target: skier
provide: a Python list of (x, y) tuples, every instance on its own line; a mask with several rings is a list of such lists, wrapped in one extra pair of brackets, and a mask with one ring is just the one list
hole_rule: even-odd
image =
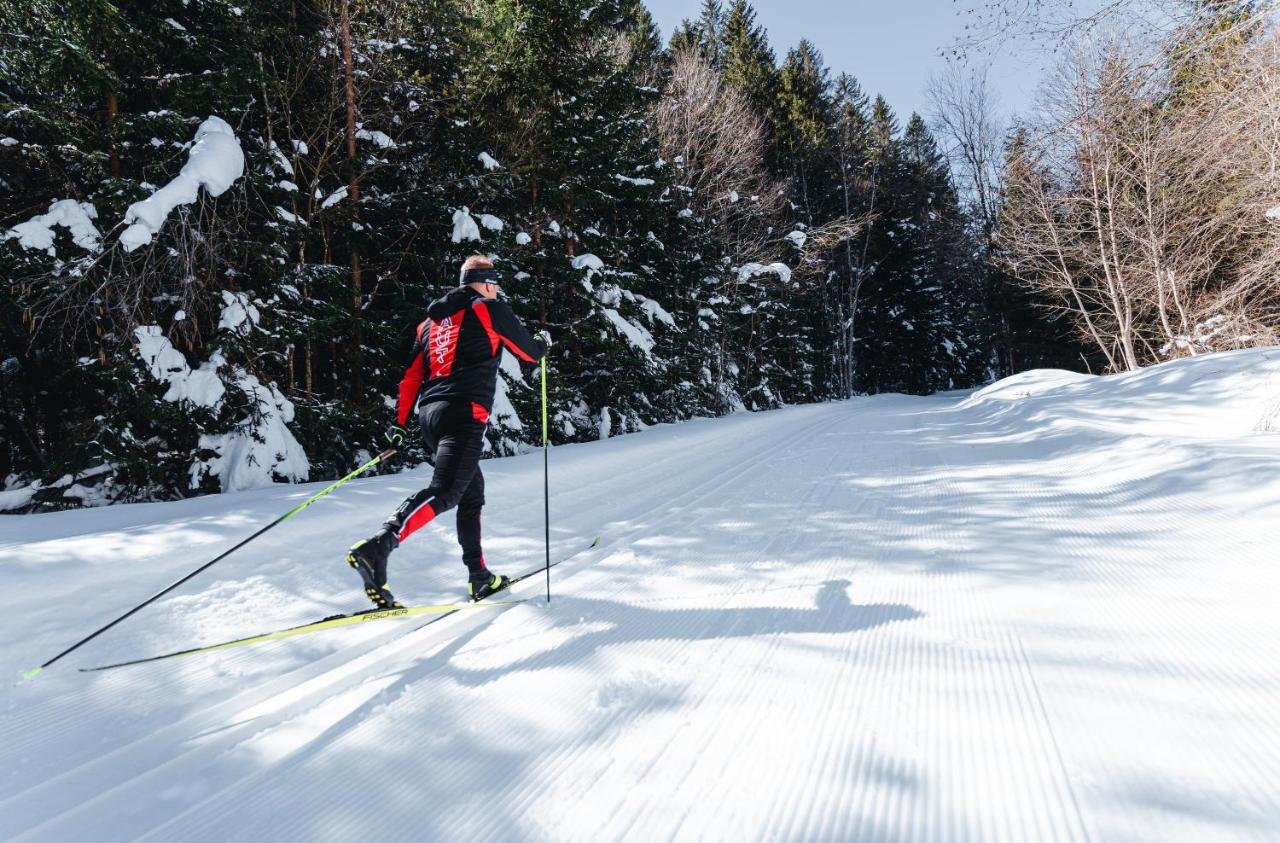
[(392, 550), (438, 515), (457, 505), (457, 535), (469, 574), (468, 595), (477, 601), (507, 587), (509, 579), (488, 571), (481, 547), (481, 509), (484, 503), (484, 479), (479, 466), (485, 430), (494, 397), (499, 359), (504, 347), (527, 365), (542, 358), (551, 342), (545, 331), (532, 338), (507, 305), (497, 299), (501, 276), (487, 257), (474, 254), (462, 263), (459, 287), (430, 304), (427, 319), (418, 327), (411, 362), (400, 384), (397, 417), (385, 436), (394, 447), (403, 444), (410, 415), (416, 408), (422, 434), (435, 471), (429, 486), (406, 499), (384, 523), (379, 533), (350, 547), (346, 561), (361, 574), (368, 597), (379, 609), (400, 607), (387, 586), (387, 559)]

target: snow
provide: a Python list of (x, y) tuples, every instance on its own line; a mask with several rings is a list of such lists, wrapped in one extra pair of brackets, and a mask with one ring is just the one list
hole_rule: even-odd
[(19, 141), (17, 139), (7, 136), (0, 136), (0, 146), (15, 146), (19, 144)]
[(244, 293), (235, 293), (223, 290), (221, 294), (224, 305), (221, 311), (218, 329), (230, 331), (234, 333), (247, 333), (260, 322), (260, 315), (258, 309), (252, 304), (249, 296)]
[(0, 512), (12, 511), (27, 506), (41, 487), (38, 482), (24, 487), (0, 491)]
[(381, 149), (389, 149), (396, 148), (397, 144), (390, 136), (383, 132), (378, 130), (368, 130), (360, 127), (355, 133), (356, 138), (371, 141), (376, 146)]
[(641, 308), (645, 311), (651, 321), (661, 321), (672, 327), (675, 327), (675, 321), (672, 315), (667, 311), (657, 302), (652, 299), (643, 299), (640, 303)]
[(805, 232), (799, 230), (795, 230), (788, 233), (785, 238), (792, 243), (795, 248), (799, 249), (803, 249), (808, 236)]
[(163, 398), (167, 402), (187, 402), (199, 407), (212, 408), (219, 406), (224, 394), (225, 389), (217, 371), (226, 361), (217, 353), (198, 369), (192, 370), (181, 352), (174, 348), (158, 326), (140, 326), (134, 330), (138, 353), (153, 379), (170, 384)]
[(791, 276), (791, 269), (784, 264), (778, 263), (763, 264), (755, 262), (745, 264), (738, 269), (738, 282), (745, 281), (756, 275), (767, 274), (775, 274), (783, 284), (789, 283)]
[(453, 214), (453, 230), (451, 238), (453, 243), (460, 243), (464, 241), (479, 241), (481, 237), (476, 221), (471, 217), (468, 207), (464, 206)]
[(517, 244), (522, 246), (527, 245), (532, 242), (532, 237), (525, 232), (519, 232), (516, 236), (516, 240)]
[(493, 170), (497, 169), (501, 166), (497, 159), (496, 159), (487, 152), (482, 151), (478, 156), (478, 160), (482, 163), (486, 170)]
[(345, 185), (329, 194), (321, 203), (321, 209), (327, 209), (337, 204), (347, 197), (348, 193), (348, 188)]
[(198, 488), (203, 477), (210, 476), (218, 479), (222, 492), (237, 491), (269, 486), (277, 479), (296, 482), (307, 479), (311, 467), (303, 449), (287, 426), (294, 418), (294, 407), (272, 382), (263, 386), (256, 377), (236, 366), (233, 375), (238, 386), (250, 399), (251, 404), (246, 415), (231, 432), (219, 434), (201, 434), (198, 445), (199, 450), (213, 452), (211, 457), (196, 460), (191, 467), (191, 488)]
[(163, 21), (167, 24), (172, 28), (179, 31), (185, 32), (187, 29), (174, 19), (172, 18), (167, 18)]
[(52, 202), (47, 213), (35, 217), (8, 230), (0, 240), (17, 239), (21, 248), (47, 251), (51, 255), (55, 254), (53, 228), (58, 225), (67, 228), (75, 244), (84, 250), (97, 251), (100, 247), (100, 233), (92, 221), (97, 218), (97, 212), (92, 203), (66, 199)]
[(503, 353), (500, 360), (500, 368), (505, 376), (497, 379), (494, 399), (490, 415), (490, 426), (509, 431), (522, 431), (524, 427), (509, 397), (508, 381), (519, 384), (524, 383), (523, 375), (517, 362), (512, 354)]
[[(1280, 455), (1274, 436), (1255, 432), (1276, 401), (1280, 351), (1268, 349), (1187, 358), (1131, 374), (1105, 377), (1030, 371), (975, 393), (862, 398), (662, 426), (620, 437), (616, 410), (580, 405), (555, 417), (611, 438), (550, 450), (552, 560), (552, 603), (540, 574), (513, 590), (524, 603), (457, 613), (427, 627), (414, 620), (383, 621), (100, 674), (75, 669), (203, 644), (365, 608), (358, 581), (340, 555), (430, 477), (430, 466), (351, 482), (4, 696), (0, 760), (0, 838), (186, 840), (404, 838), (439, 840), (1271, 840), (1280, 837), (1280, 798), (1272, 784), (1280, 755), (1280, 569), (1274, 563), (1274, 526), (1280, 516)], [(51, 656), (320, 491), (328, 481), (157, 503), (4, 518), (0, 541), (7, 588), (0, 592), (0, 669), (11, 675)], [(526, 573), (543, 565), (541, 453), (486, 461), (485, 556), (494, 571)], [(394, 593), (409, 604), (455, 601), (466, 591), (450, 516), (417, 533), (390, 559)], [(30, 599), (55, 581), (58, 600)]]
[(503, 230), (505, 224), (502, 220), (495, 216), (486, 213), (481, 215), (479, 222), (485, 229), (499, 232)]
[(222, 195), (244, 172), (244, 156), (234, 132), (226, 122), (215, 116), (210, 116), (198, 128), (187, 162), (176, 177), (145, 200), (131, 204), (126, 213), (125, 222), (128, 226), (118, 239), (127, 253), (151, 242), (170, 213), (179, 206), (196, 202), (200, 186), (212, 197)]
[(597, 256), (591, 253), (584, 253), (573, 258), (571, 262), (572, 268), (576, 270), (586, 269), (590, 271), (601, 271), (604, 267), (603, 261)]
[(654, 180), (650, 178), (641, 178), (631, 177), (619, 174), (615, 174), (614, 178), (619, 181), (631, 184), (637, 186), (649, 186), (655, 184)]
[(1280, 205), (1276, 205), (1266, 211), (1265, 216), (1269, 219), (1276, 220), (1280, 220)]
[(632, 346), (643, 352), (646, 356), (650, 356), (655, 342), (653, 337), (645, 328), (626, 319), (615, 309), (605, 307), (601, 312), (618, 330), (628, 341)]

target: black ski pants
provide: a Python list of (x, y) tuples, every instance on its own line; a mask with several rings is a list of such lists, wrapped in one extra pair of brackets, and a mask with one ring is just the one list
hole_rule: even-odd
[(488, 416), (481, 407), (465, 401), (439, 401), (423, 404), (419, 409), (419, 419), (422, 433), (434, 470), (430, 485), (406, 499), (386, 521), (385, 526), (396, 533), (400, 542), (445, 511), (457, 507), (457, 533), (464, 561), (473, 576), (486, 571), (481, 544), (481, 510), (484, 504), (484, 478), (479, 466), (483, 448), (486, 422), (479, 419)]

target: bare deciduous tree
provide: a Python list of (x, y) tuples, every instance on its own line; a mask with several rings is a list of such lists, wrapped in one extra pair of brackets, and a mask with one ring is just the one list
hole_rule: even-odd
[(770, 238), (769, 221), (782, 207), (783, 194), (764, 168), (765, 130), (762, 119), (757, 116), (745, 96), (724, 83), (719, 73), (694, 52), (678, 52), (673, 58), (671, 76), (663, 95), (650, 114), (663, 155), (677, 163), (681, 175), (679, 182), (696, 214), (715, 220), (715, 230), (725, 252), (747, 261), (763, 252)]
[[(1058, 299), (1115, 369), (1129, 369), (1173, 356), (1270, 342), (1276, 337), (1280, 228), (1266, 213), (1278, 198), (1280, 150), (1280, 79), (1276, 36), (1267, 35), (1223, 41), (1212, 31), (1218, 48), (1197, 52), (1194, 72), (1156, 80), (1144, 69), (1141, 52), (1115, 40), (1095, 52), (1076, 51), (1048, 93), (1039, 133), (1021, 135), (1023, 146), (1009, 155), (1008, 201), (1000, 219), (1000, 238), (1018, 277)], [(1171, 35), (1166, 55), (1194, 40), (1192, 32)]]

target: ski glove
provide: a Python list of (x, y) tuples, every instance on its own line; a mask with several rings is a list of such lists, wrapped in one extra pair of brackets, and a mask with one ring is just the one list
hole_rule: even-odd
[(534, 336), (542, 341), (548, 351), (552, 348), (553, 342), (550, 334), (546, 329), (542, 329)]
[(385, 437), (388, 443), (394, 447), (398, 448), (402, 446), (407, 434), (406, 428), (397, 423), (391, 425), (386, 432)]

